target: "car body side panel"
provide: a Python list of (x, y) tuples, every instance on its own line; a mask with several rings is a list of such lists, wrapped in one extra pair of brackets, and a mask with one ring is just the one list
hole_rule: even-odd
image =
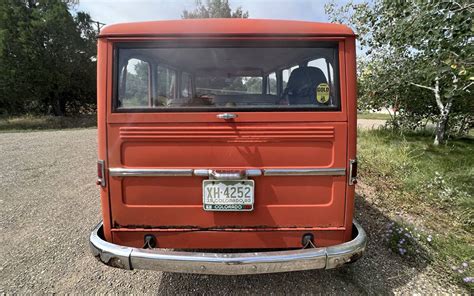
[[(107, 148), (107, 102), (109, 97), (107, 92), (109, 87), (107, 82), (110, 63), (112, 57), (108, 55), (108, 49), (112, 45), (104, 39), (99, 39), (98, 42), (97, 67), (97, 120), (98, 136), (97, 140), (98, 152), (98, 160), (105, 160), (105, 166), (108, 167)], [(100, 186), (100, 196), (103, 220), (105, 238), (112, 241), (111, 228), (110, 203), (109, 197), (108, 174), (107, 169), (105, 172), (106, 186), (104, 187)]]
[[(357, 142), (357, 90), (356, 67), (356, 53), (355, 38), (350, 36), (344, 44), (345, 75), (344, 74), (346, 88), (342, 91), (346, 91), (347, 117), (348, 118), (347, 125), (347, 133), (348, 137), (347, 144), (347, 159), (349, 160), (357, 158), (356, 144)], [(346, 192), (345, 225), (346, 229), (351, 229), (354, 213), (355, 185), (349, 185), (348, 178), (346, 181)], [(349, 241), (352, 237), (352, 231), (346, 231), (345, 236), (345, 241)], [(349, 162), (347, 162), (347, 172), (349, 172)]]

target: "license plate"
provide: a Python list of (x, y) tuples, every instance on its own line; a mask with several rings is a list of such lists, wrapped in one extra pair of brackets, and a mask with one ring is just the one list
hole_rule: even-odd
[(210, 180), (203, 180), (203, 209), (207, 211), (252, 211), (254, 202), (254, 180), (234, 180), (230, 181)]

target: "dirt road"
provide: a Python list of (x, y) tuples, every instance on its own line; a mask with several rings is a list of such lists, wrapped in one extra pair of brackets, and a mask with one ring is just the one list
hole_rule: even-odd
[(385, 120), (371, 119), (358, 119), (358, 128), (363, 129), (369, 129), (376, 128), (380, 127), (384, 125), (386, 121)]
[(95, 184), (96, 142), (96, 130), (92, 129), (14, 133), (0, 133), (0, 293), (84, 293), (95, 292), (185, 294), (292, 294), (313, 293), (336, 294), (344, 293), (357, 294), (389, 294), (399, 292), (411, 293), (450, 292), (464, 292), (448, 283), (429, 266), (414, 266), (399, 256), (391, 253), (381, 239), (384, 227), (390, 220), (366, 198), (357, 197), (357, 218), (369, 234), (369, 243), (366, 256), (353, 265), (336, 270), (324, 271), (313, 271), (251, 276), (214, 276), (179, 274), (144, 271), (125, 271), (106, 267), (94, 259), (89, 252), (88, 239), (90, 231), (101, 219), (98, 192)]

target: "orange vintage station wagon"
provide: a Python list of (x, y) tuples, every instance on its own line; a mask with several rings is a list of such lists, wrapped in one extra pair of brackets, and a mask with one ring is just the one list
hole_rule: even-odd
[(147, 269), (177, 272), (217, 274), (246, 274), (334, 268), (358, 259), (366, 247), (366, 233), (353, 218), (356, 175), (356, 58), (354, 33), (344, 25), (294, 21), (239, 19), (195, 19), (109, 25), (102, 30), (98, 43), (98, 172), (103, 220), (91, 233), (90, 243), (94, 256), (107, 265), (127, 269)]

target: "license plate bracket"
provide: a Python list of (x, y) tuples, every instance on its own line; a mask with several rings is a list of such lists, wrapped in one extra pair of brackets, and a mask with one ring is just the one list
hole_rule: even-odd
[(203, 208), (206, 211), (252, 211), (254, 206), (254, 181), (245, 179), (246, 180), (204, 180), (202, 184)]

